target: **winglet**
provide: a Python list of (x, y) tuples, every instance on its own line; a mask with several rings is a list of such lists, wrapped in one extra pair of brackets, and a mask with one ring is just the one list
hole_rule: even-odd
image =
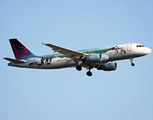
[(42, 42), (41, 41), (42, 45), (43, 46), (46, 44)]

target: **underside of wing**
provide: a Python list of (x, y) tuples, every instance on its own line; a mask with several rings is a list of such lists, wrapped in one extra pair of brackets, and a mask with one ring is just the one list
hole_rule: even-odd
[(13, 63), (26, 63), (23, 61), (10, 58), (2, 58)]

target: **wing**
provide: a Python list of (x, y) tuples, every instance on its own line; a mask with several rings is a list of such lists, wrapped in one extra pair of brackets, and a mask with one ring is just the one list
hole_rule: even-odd
[(10, 58), (2, 58), (13, 63), (24, 63), (26, 62), (22, 61)]
[(47, 46), (53, 48), (51, 49), (55, 51), (53, 52), (58, 52), (64, 55), (69, 57), (77, 63), (81, 61), (82, 58), (88, 55), (88, 54), (83, 53), (76, 51), (68, 49), (61, 47), (51, 44), (44, 44)]

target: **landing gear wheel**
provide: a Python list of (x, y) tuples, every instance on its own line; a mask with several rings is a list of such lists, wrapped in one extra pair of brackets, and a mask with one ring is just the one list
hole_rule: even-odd
[(82, 68), (81, 66), (77, 66), (76, 68), (79, 72), (80, 70), (81, 72)]
[(131, 66), (135, 66), (135, 64), (133, 63), (131, 63)]
[(131, 66), (135, 66), (135, 64), (133, 62), (133, 58), (130, 58), (131, 64)]
[(92, 76), (92, 72), (88, 71), (86, 74), (89, 76)]

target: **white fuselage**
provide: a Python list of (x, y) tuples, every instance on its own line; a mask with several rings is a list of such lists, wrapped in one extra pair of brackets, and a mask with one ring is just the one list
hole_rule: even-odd
[[(104, 63), (106, 63), (112, 61), (128, 59), (133, 58), (140, 57), (149, 54), (151, 51), (151, 49), (143, 46), (143, 45), (135, 43), (127, 43), (129, 44), (125, 44), (114, 46), (109, 47), (107, 48), (111, 48), (104, 53), (101, 54), (105, 54), (109, 56), (109, 59), (104, 61), (100, 61), (95, 63), (88, 63), (86, 62), (81, 64), (82, 67), (87, 66), (92, 66), (94, 67), (99, 64), (100, 65)], [(68, 57), (61, 57), (63, 58), (57, 57), (55, 57), (51, 59), (43, 59), (43, 63), (41, 57), (43, 57), (45, 56), (40, 56), (40, 57), (30, 58), (22, 61), (25, 61), (25, 63), (15, 64), (16, 63), (11, 63), (7, 64), (10, 66), (21, 67), (28, 68), (45, 69), (54, 69), (70, 67), (75, 67), (79, 64), (75, 62), (70, 58)], [(93, 50), (86, 50), (91, 54), (96, 54), (92, 52), (97, 49), (95, 49)], [(47, 56), (46, 54), (45, 58)]]

